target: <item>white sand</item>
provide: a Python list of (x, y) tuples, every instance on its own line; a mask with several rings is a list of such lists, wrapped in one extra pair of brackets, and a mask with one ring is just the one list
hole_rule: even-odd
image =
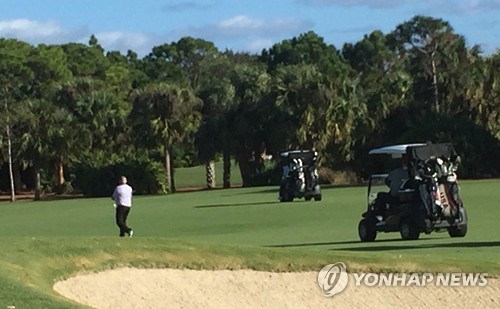
[(500, 308), (500, 279), (488, 279), (487, 287), (438, 287), (434, 286), (418, 287), (356, 287), (352, 275), (349, 281), (349, 286), (341, 293), (331, 298), (324, 297), (316, 282), (317, 272), (283, 273), (275, 273), (246, 270), (231, 271), (227, 270), (214, 271), (204, 270), (152, 269), (122, 268), (98, 273), (81, 275), (56, 283), (53, 288), (62, 295), (77, 302), (96, 308), (220, 308), (368, 308)]

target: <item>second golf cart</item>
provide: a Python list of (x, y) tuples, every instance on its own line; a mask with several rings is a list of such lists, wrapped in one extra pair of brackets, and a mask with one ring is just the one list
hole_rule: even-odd
[(384, 155), (398, 160), (401, 167), (407, 175), (396, 187), (396, 192), (387, 192), (389, 188), (396, 185), (389, 180), (391, 173), (375, 173), (371, 175), (368, 188), (368, 210), (362, 214), (363, 219), (358, 223), (358, 234), (362, 242), (374, 241), (378, 232), (400, 232), (402, 239), (407, 240), (417, 240), (422, 232), (428, 234), (433, 231), (446, 230), (451, 237), (464, 237), (467, 232), (467, 214), (459, 194), (456, 172), (460, 159), (451, 144), (422, 144), (411, 144), (387, 146), (371, 150), (369, 155)]
[(307, 201), (313, 199), (316, 201), (321, 201), (322, 197), (316, 168), (317, 152), (313, 150), (291, 150), (280, 153), (280, 165), (283, 171), (279, 193), (279, 201), (284, 202), (293, 201), (294, 198), (303, 198)]

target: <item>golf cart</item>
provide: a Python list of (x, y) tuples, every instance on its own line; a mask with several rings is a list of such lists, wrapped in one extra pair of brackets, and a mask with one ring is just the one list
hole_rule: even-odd
[(307, 201), (313, 199), (316, 201), (320, 201), (322, 197), (316, 167), (317, 152), (312, 150), (291, 150), (280, 153), (280, 165), (283, 171), (279, 193), (279, 201), (284, 202), (293, 201), (294, 198), (303, 198)]
[(370, 176), (368, 191), (368, 208), (358, 226), (359, 238), (364, 242), (375, 240), (377, 232), (400, 232), (402, 239), (407, 240), (417, 240), (421, 233), (429, 234), (433, 231), (447, 231), (450, 237), (464, 237), (467, 232), (467, 215), (459, 194), (456, 172), (460, 159), (451, 144), (428, 144), (411, 144), (389, 146), (370, 150), (369, 155), (390, 155), (392, 159), (399, 159), (407, 176), (396, 189), (396, 194), (389, 197), (388, 186), (392, 185), (388, 181), (388, 174), (375, 173)]

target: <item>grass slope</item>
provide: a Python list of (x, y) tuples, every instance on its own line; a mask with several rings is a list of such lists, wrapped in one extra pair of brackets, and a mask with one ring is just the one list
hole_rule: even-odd
[(446, 233), (425, 234), (419, 241), (400, 241), (398, 233), (379, 234), (376, 242), (367, 244), (358, 242), (357, 227), (361, 213), (365, 210), (366, 196), (365, 187), (325, 188), (322, 202), (298, 200), (292, 203), (278, 203), (277, 188), (261, 187), (191, 192), (164, 196), (136, 197), (129, 222), (136, 232), (133, 238), (118, 238), (110, 199), (81, 199), (35, 202), (1, 203), (0, 211), (0, 307), (13, 304), (20, 308), (71, 308), (80, 306), (61, 298), (52, 291), (54, 281), (77, 272), (102, 270), (123, 265), (142, 267), (178, 267), (220, 269), (233, 269), (248, 268), (273, 271), (318, 270), (325, 264), (341, 261), (346, 262), (350, 271), (444, 271), (487, 272), (496, 276), (500, 275), (500, 242), (498, 235), (500, 180), (462, 182), (462, 195), (469, 214), (469, 234), (463, 239), (450, 239)]

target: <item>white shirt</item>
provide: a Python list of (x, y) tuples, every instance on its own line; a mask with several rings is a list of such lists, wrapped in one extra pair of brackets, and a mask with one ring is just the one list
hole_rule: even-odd
[(113, 193), (112, 197), (116, 204), (120, 206), (131, 207), (132, 205), (132, 194), (133, 190), (132, 187), (127, 184), (121, 184), (116, 187)]

